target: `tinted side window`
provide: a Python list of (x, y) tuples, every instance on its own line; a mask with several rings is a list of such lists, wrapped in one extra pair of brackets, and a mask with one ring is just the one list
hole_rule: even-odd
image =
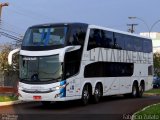
[(152, 65), (148, 67), (148, 75), (153, 75), (153, 65)]
[(65, 79), (66, 79), (78, 73), (80, 68), (81, 58), (81, 51), (79, 48), (79, 50), (68, 52), (65, 54), (64, 67), (64, 73)]
[(153, 41), (144, 39), (143, 42), (143, 52), (149, 53), (152, 52), (152, 42)]
[(90, 32), (88, 44), (87, 50), (91, 50), (91, 49), (99, 47), (108, 48), (112, 48), (113, 46), (113, 33), (108, 31), (97, 29), (91, 29)]
[(91, 29), (90, 32), (88, 43), (87, 51), (88, 50), (89, 50), (99, 47), (108, 48), (124, 50), (130, 51), (147, 52), (147, 53), (152, 52), (152, 41), (142, 38), (134, 37), (136, 36), (131, 36), (119, 33), (114, 33), (109, 31), (97, 29)]
[(88, 27), (79, 26), (74, 28), (71, 31), (70, 37), (68, 41), (67, 40), (67, 45), (79, 45), (83, 46), (79, 49), (74, 51), (68, 52), (65, 53), (64, 66), (64, 75), (65, 79), (66, 79), (78, 73), (80, 68), (81, 60), (83, 49), (85, 39), (87, 28)]
[(144, 39), (140, 38), (135, 37), (134, 40), (134, 50), (140, 52), (144, 51), (143, 50), (143, 40)]
[(92, 63), (86, 66), (84, 72), (84, 77), (88, 78), (91, 77), (117, 77), (128, 76), (132, 76), (133, 74), (133, 64), (131, 63), (124, 63), (108, 62), (94, 62), (96, 63)]
[(101, 31), (104, 32), (105, 36), (104, 41), (105, 48), (113, 48), (114, 44), (113, 36), (113, 32), (107, 31)]
[(72, 29), (70, 37), (68, 41), (67, 45), (82, 45), (83, 47), (84, 43), (86, 34), (86, 29), (82, 27), (77, 27), (73, 29)]
[(124, 44), (125, 42), (124, 41), (125, 35), (117, 33), (114, 33), (114, 48), (117, 49), (124, 49)]
[(134, 48), (133, 43), (134, 45), (133, 37), (131, 36), (126, 35), (124, 39), (125, 39), (125, 50), (132, 51), (134, 51)]
[(91, 29), (90, 32), (89, 37), (87, 50), (90, 50), (97, 47), (96, 41), (94, 37), (94, 30), (96, 29)]

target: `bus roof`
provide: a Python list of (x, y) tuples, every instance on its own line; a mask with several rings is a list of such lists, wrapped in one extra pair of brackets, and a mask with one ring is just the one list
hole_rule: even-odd
[(65, 22), (67, 23), (63, 22), (65, 23), (50, 23), (40, 24), (32, 26), (31, 25), (31, 29), (32, 27), (36, 27), (45, 26), (43, 27), (48, 26), (61, 26), (62, 25), (69, 26), (72, 25), (70, 26), (79, 25), (87, 25), (88, 27), (88, 24), (84, 23), (77, 23), (79, 22), (75, 23), (77, 22), (73, 23), (69, 23)]
[(137, 34), (127, 32), (123, 31), (110, 28), (99, 26), (85, 23), (75, 22), (65, 22), (67, 23), (64, 22), (62, 23), (48, 23), (35, 25), (30, 27), (30, 28), (35, 27), (45, 26), (43, 27), (48, 26), (59, 26), (64, 25), (69, 26), (82, 25), (89, 26), (89, 28), (95, 28), (105, 30), (114, 32), (123, 34), (137, 37), (148, 39), (151, 39), (149, 37), (141, 36)]

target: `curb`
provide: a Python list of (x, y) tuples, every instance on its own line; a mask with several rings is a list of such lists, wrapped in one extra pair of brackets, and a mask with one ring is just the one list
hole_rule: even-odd
[(147, 106), (142, 109), (138, 111), (133, 114), (131, 120), (134, 120), (134, 116), (137, 116), (135, 115), (153, 106), (160, 104), (160, 103), (155, 103), (157, 104), (154, 104)]
[(148, 93), (144, 93), (145, 96), (160, 96), (160, 94)]
[(27, 103), (26, 101), (17, 100), (15, 101), (4, 102), (0, 102), (0, 106), (7, 106), (16, 104)]

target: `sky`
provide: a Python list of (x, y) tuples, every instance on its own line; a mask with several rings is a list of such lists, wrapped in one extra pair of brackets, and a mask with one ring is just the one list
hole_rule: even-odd
[[(0, 32), (3, 28), (6, 31), (8, 31), (16, 36), (23, 35), (28, 27), (33, 25), (46, 23), (73, 22), (79, 22), (98, 25), (124, 31), (128, 30), (127, 24), (133, 23), (138, 25), (136, 26), (135, 33), (138, 34), (141, 32), (147, 32), (149, 31), (147, 27), (151, 28), (151, 27), (156, 21), (160, 20), (160, 9), (159, 4), (160, 6), (160, 0), (0, 0), (0, 3), (9, 2), (9, 7), (3, 7), (2, 14), (2, 21), (0, 25)], [(0, 43), (11, 42), (14, 41), (7, 38), (0, 35)], [(160, 31), (160, 22), (158, 22), (152, 30), (152, 32), (156, 31)], [(129, 16), (134, 16), (141, 19), (128, 19)]]

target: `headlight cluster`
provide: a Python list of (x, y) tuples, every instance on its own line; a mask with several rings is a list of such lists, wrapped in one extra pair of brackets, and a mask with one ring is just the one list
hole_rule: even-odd
[(54, 91), (58, 90), (62, 88), (65, 88), (66, 86), (67, 85), (63, 85), (61, 86), (57, 86), (50, 89), (53, 91)]

